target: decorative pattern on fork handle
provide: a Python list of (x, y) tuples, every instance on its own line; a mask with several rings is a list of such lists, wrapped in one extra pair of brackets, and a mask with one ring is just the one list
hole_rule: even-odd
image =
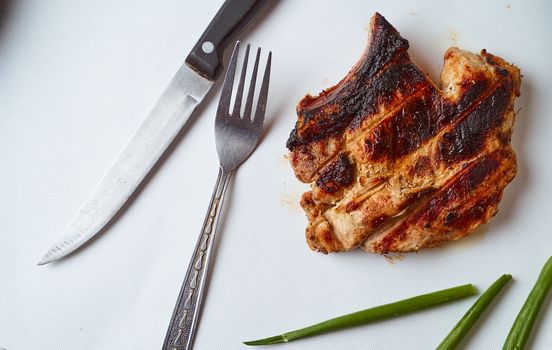
[(220, 165), (217, 181), (206, 217), (201, 231), (169, 326), (162, 350), (191, 350), (199, 318), (209, 267), (212, 250), (218, 228), (219, 215), (222, 208), (230, 174), (242, 164), (254, 150), (260, 138), (266, 106), (270, 76), (271, 60), (271, 52), (269, 52), (256, 107), (254, 117), (251, 118), (253, 99), (261, 49), (258, 48), (252, 73), (244, 111), (241, 115), (241, 101), (243, 96), (250, 45), (247, 46), (235, 100), (233, 112), (229, 112), (231, 98), (239, 51), (239, 42), (236, 42), (225, 78), (215, 120), (215, 139)]
[(205, 285), (205, 281), (207, 277), (211, 254), (217, 231), (219, 215), (222, 209), (224, 197), (229, 180), (230, 172), (225, 172), (219, 167), (219, 172), (208, 210), (204, 222), (201, 233), (196, 244), (193, 256), (187, 271), (170, 324), (170, 330), (167, 334), (162, 350), (187, 350), (192, 348), (196, 328), (202, 304), (202, 291)]

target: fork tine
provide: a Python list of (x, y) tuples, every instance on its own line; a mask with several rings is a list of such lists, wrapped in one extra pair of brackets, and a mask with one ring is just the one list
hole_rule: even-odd
[(257, 51), (255, 62), (250, 84), (246, 103), (244, 111), (243, 118), (245, 120), (250, 120), (252, 107), (255, 88), (257, 76), (259, 61), (261, 50), (260, 46)]
[(257, 128), (262, 126), (264, 119), (266, 108), (267, 100), (269, 85), (271, 65), (271, 57), (273, 53), (269, 52), (265, 70), (257, 104), (257, 105), (253, 122)]
[(246, 50), (244, 61), (241, 70), (241, 74), (237, 92), (234, 104), (232, 115), (234, 117), (238, 117), (240, 116), (240, 112), (243, 93), (245, 82), (245, 80), (247, 69), (248, 60), (250, 48), (250, 44), (248, 44)]
[(237, 64), (237, 60), (239, 51), (239, 46), (240, 42), (237, 41), (234, 48), (232, 55), (225, 77), (223, 84), (221, 95), (217, 112), (217, 117), (222, 116), (228, 116), (233, 87), (234, 78)]

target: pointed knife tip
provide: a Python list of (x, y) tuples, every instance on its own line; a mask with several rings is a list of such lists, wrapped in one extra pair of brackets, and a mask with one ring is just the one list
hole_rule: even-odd
[(52, 258), (50, 254), (46, 254), (37, 264), (39, 266), (45, 265), (55, 260), (55, 259)]
[(42, 266), (47, 264), (51, 262), (52, 261), (44, 260), (40, 260), (37, 264), (38, 266)]

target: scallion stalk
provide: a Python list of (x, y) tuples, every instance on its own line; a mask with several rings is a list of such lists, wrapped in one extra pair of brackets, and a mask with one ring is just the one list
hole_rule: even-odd
[(386, 319), (409, 313), (463, 298), (471, 296), (477, 293), (476, 288), (470, 284), (459, 286), (426, 294), (360, 311), (334, 318), (303, 328), (275, 336), (262, 339), (243, 342), (247, 345), (264, 345), (287, 342), (306, 337), (355, 326)]
[(471, 307), (454, 327), (443, 341), (439, 345), (435, 350), (450, 350), (455, 349), (468, 332), (475, 324), (482, 314), (492, 302), (494, 299), (503, 288), (512, 278), (512, 276), (508, 274), (504, 274), (491, 285)]
[(550, 257), (544, 266), (532, 290), (528, 296), (517, 317), (514, 322), (503, 347), (503, 350), (522, 350), (527, 342), (536, 318), (548, 292), (552, 285), (552, 257)]

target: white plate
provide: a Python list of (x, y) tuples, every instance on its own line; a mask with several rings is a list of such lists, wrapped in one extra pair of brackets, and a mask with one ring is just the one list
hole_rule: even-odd
[[(482, 291), (502, 273), (511, 273), (515, 278), (469, 339), (467, 349), (499, 349), (547, 257), (552, 255), (551, 208), (551, 90), (552, 25), (549, 1), (469, 1), (444, 3), (440, 1), (285, 1), (270, 5), (261, 19), (242, 35), (243, 40), (273, 51), (274, 57), (265, 136), (256, 152), (241, 168), (233, 179), (205, 307), (195, 349), (242, 349), (241, 341), (269, 336), (349, 312), (472, 281)], [(84, 200), (167, 83), (220, 5), (219, 1), (119, 1), (15, 1), (0, 41), (0, 164), (0, 216), (2, 223), (0, 250), (0, 346), (12, 350), (57, 349), (160, 349), (216, 176), (213, 122), (220, 85), (206, 100), (190, 126), (140, 194), (110, 230), (76, 254), (56, 264), (40, 267), (35, 264)], [(286, 139), (295, 122), (295, 104), (307, 92), (316, 93), (340, 80), (358, 59), (366, 43), (369, 18), (378, 10), (410, 41), (412, 59), (433, 78), (438, 77), (444, 50), (453, 45), (476, 52), (483, 48), (519, 66), (524, 76), (513, 142), (520, 162), (517, 177), (506, 189), (497, 217), (470, 237), (444, 247), (407, 255), (396, 261), (358, 251), (327, 256), (309, 251), (304, 241), (305, 218), (297, 203), (306, 186), (298, 183), (284, 158)], [(282, 345), (277, 349), (428, 349), (436, 346), (473, 302), (473, 298), (393, 320)], [(552, 345), (552, 306), (549, 302), (539, 321), (531, 349), (549, 349)]]

